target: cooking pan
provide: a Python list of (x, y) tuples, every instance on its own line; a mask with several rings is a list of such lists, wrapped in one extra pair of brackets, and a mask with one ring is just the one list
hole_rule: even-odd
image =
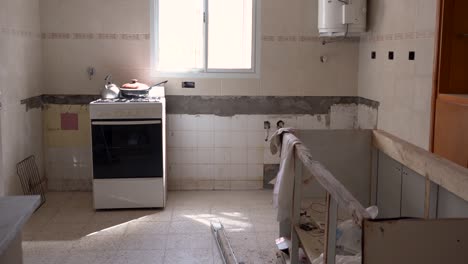
[(162, 82), (161, 82), (149, 87), (148, 87), (145, 85), (141, 85), (137, 88), (120, 88), (121, 94), (123, 96), (128, 98), (143, 97), (147, 97), (151, 89), (157, 86), (160, 86), (167, 83), (169, 81), (167, 80)]

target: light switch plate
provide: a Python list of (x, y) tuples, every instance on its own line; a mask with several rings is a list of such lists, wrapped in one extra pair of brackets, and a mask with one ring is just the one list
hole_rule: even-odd
[(186, 81), (182, 82), (182, 88), (195, 88), (195, 82), (189, 81)]

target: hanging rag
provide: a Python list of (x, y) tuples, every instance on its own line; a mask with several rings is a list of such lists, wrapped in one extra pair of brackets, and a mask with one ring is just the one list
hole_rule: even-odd
[[(276, 179), (273, 194), (273, 206), (278, 209), (277, 216), (277, 220), (280, 222), (290, 219), (292, 214), (293, 193), (295, 169), (295, 154), (294, 149), (296, 144), (301, 143), (298, 139), (292, 135), (296, 131), (292, 128), (281, 128), (272, 135), (270, 139), (270, 150), (273, 155), (280, 151), (280, 167)], [(304, 178), (303, 181), (307, 183), (309, 179)]]

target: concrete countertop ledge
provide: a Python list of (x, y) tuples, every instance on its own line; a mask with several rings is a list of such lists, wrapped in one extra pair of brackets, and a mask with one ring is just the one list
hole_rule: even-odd
[(24, 225), (28, 220), (32, 214), (40, 204), (40, 196), (35, 195), (33, 196), (12, 196), (0, 197), (0, 255), (2, 255), (9, 246), (10, 244), (21, 231)]

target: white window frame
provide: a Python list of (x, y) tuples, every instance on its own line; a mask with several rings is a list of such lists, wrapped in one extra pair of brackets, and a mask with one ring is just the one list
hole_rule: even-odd
[(208, 78), (260, 78), (261, 31), (260, 33), (261, 25), (260, 20), (261, 0), (253, 0), (253, 8), (252, 12), (253, 16), (252, 41), (252, 52), (251, 57), (252, 69), (209, 69), (207, 64), (208, 60), (208, 0), (204, 0), (204, 14), (205, 18), (204, 29), (204, 41), (203, 45), (204, 51), (204, 64), (202, 70), (184, 71), (177, 72), (159, 71), (157, 70), (158, 60), (158, 39), (159, 34), (158, 19), (159, 10), (158, 8), (159, 0), (150, 0), (150, 22), (151, 60), (151, 75), (154, 77), (168, 77), (181, 78), (185, 77)]

